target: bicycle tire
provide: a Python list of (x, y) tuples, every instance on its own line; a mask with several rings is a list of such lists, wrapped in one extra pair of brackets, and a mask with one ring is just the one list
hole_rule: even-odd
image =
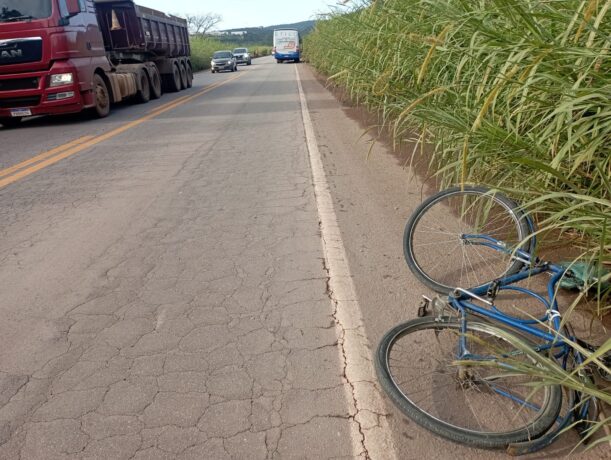
[[(454, 187), (442, 191), (428, 198), (417, 207), (406, 223), (403, 240), (404, 257), (410, 270), (426, 286), (439, 293), (450, 294), (456, 287), (473, 288), (498, 278), (516, 273), (522, 269), (524, 264), (518, 260), (511, 258), (509, 254), (483, 246), (470, 244), (462, 235), (467, 234), (485, 234), (505, 242), (511, 247), (515, 247), (532, 233), (531, 225), (516, 203), (499, 193), (492, 193), (484, 187)], [(534, 238), (522, 244), (521, 248), (529, 252), (534, 251)], [(457, 267), (460, 263), (460, 274)]]
[[(532, 389), (517, 380), (529, 378), (526, 374), (519, 375), (515, 372), (508, 373), (505, 380), (501, 380), (502, 375), (494, 367), (473, 365), (469, 368), (471, 382), (459, 381), (456, 364), (445, 369), (434, 353), (441, 348), (441, 340), (448, 340), (448, 346), (460, 333), (460, 323), (454, 319), (425, 317), (403, 323), (388, 331), (381, 340), (375, 355), (375, 366), (380, 384), (395, 406), (405, 415), (419, 425), (440, 436), (455, 442), (482, 448), (505, 448), (511, 444), (526, 441), (540, 436), (552, 427), (560, 411), (562, 403), (562, 390), (560, 386), (544, 386), (536, 393), (531, 394)], [(516, 350), (499, 332), (508, 333), (487, 323), (467, 322), (467, 335), (477, 335), (477, 339), (468, 344), (472, 347), (487, 337), (498, 342), (495, 347), (503, 343)], [(394, 371), (390, 361), (395, 362), (402, 346), (397, 341), (407, 339), (420, 340), (405, 346), (405, 355), (411, 362)], [(508, 395), (527, 394), (528, 402), (540, 404), (537, 411), (501, 395), (498, 391), (505, 391)], [(409, 388), (399, 384), (403, 376), (410, 378)], [(455, 354), (457, 341), (453, 342), (451, 354)], [(431, 346), (430, 340), (439, 342), (439, 347)], [(513, 381), (520, 391), (513, 392)], [(452, 394), (451, 384), (456, 387), (456, 394)], [(414, 401), (414, 395), (419, 395), (420, 402)], [(532, 415), (532, 420), (525, 420), (525, 415)], [(481, 407), (485, 412), (472, 413)], [(497, 374), (487, 375), (485, 371), (493, 371)], [(430, 408), (423, 407), (430, 401)], [(493, 412), (497, 408), (501, 409), (497, 414)], [(502, 404), (508, 408), (502, 411)], [(436, 382), (440, 384), (438, 388), (434, 386)], [(469, 420), (470, 415), (476, 420)], [(507, 412), (513, 406), (514, 410)]]

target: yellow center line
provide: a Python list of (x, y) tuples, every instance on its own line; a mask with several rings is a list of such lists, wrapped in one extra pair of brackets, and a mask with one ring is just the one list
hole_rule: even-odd
[[(0, 189), (34, 173), (42, 169), (118, 135), (166, 112), (182, 105), (231, 82), (241, 77), (243, 73), (221, 82), (213, 84), (207, 87), (191, 96), (184, 96), (161, 106), (153, 110), (144, 116), (128, 123), (105, 134), (94, 137), (88, 136), (75, 140), (32, 158), (10, 168), (0, 171), (0, 177), (9, 176), (0, 180)], [(34, 163), (38, 164), (26, 168), (26, 167)]]
[(182, 96), (159, 106), (148, 111), (146, 112), (149, 113), (155, 112), (167, 106), (172, 105), (187, 98), (188, 96)]
[(38, 155), (20, 163), (6, 169), (0, 170), (0, 178), (11, 174), (25, 167), (49, 157), (62, 152), (73, 146), (83, 143), (93, 138), (93, 136), (85, 136), (80, 138), (42, 153)]

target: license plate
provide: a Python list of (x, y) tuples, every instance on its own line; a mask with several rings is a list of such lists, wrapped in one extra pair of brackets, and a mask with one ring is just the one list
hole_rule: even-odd
[(11, 109), (10, 113), (12, 117), (20, 117), (31, 116), (32, 114), (30, 109), (24, 108), (19, 108), (17, 109)]

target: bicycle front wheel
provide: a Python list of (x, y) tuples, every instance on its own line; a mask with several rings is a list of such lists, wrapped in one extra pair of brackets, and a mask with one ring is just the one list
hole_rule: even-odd
[[(387, 333), (380, 342), (375, 358), (376, 370), (382, 387), (396, 406), (409, 418), (438, 435), (456, 442), (483, 448), (504, 448), (511, 444), (535, 438), (546, 432), (554, 423), (561, 407), (562, 393), (560, 386), (538, 385), (538, 380), (520, 370), (526, 365), (536, 366), (532, 359), (519, 352), (506, 338), (504, 331), (484, 323), (468, 322), (466, 334), (462, 335), (459, 321), (427, 317), (413, 320), (397, 326)], [(459, 339), (463, 336), (471, 357), (467, 360), (457, 358)]]
[[(492, 193), (487, 189), (479, 187), (454, 187), (440, 192), (424, 201), (414, 212), (406, 224), (404, 235), (404, 255), (409, 268), (420, 281), (435, 291), (444, 294), (452, 292), (456, 287), (473, 288), (504, 276), (518, 272), (522, 268), (523, 263), (511, 257), (511, 251), (519, 245), (530, 233), (528, 222), (515, 203), (499, 193)], [(505, 244), (505, 249), (499, 247), (495, 248), (480, 244), (481, 239), (468, 237), (475, 235), (485, 235)], [(530, 243), (522, 243), (521, 248), (528, 251)]]

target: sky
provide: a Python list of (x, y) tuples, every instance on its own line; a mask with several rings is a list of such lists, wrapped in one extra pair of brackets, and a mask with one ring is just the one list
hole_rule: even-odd
[(298, 22), (315, 18), (316, 14), (329, 12), (332, 5), (337, 4), (337, 0), (219, 0), (215, 1), (199, 0), (135, 0), (137, 4), (159, 10), (168, 13), (180, 14), (217, 13), (223, 17), (223, 22), (216, 27), (220, 29), (229, 29), (233, 28), (266, 26)]

